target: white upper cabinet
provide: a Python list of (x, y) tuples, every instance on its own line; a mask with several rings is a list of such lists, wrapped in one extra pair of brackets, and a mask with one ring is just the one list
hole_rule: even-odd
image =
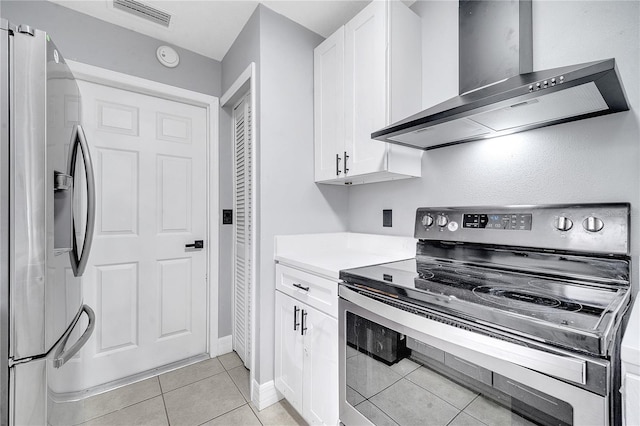
[(321, 181), (334, 179), (338, 176), (343, 176), (343, 164), (342, 160), (344, 144), (344, 27), (341, 27), (314, 50), (314, 107), (315, 121), (314, 134), (315, 144), (314, 148), (315, 158), (315, 181)]
[(389, 144), (370, 139), (371, 133), (421, 110), (421, 19), (402, 3), (395, 1), (373, 1), (349, 22), (338, 30), (314, 50), (315, 137), (315, 182), (338, 184), (358, 184), (421, 176), (421, 151)]

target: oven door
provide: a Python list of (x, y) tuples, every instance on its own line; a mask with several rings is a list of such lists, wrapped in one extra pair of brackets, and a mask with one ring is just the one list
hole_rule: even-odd
[(564, 356), (538, 351), (420, 316), (371, 298), (340, 285), (339, 316), (340, 338), (339, 346), (340, 402), (340, 421), (347, 426), (372, 424), (409, 425), (501, 425), (506, 424), (579, 425), (594, 424), (605, 425), (609, 423), (609, 399), (534, 370), (532, 366), (545, 366), (553, 371), (564, 372), (575, 381), (584, 381), (587, 368), (586, 362), (577, 357)]

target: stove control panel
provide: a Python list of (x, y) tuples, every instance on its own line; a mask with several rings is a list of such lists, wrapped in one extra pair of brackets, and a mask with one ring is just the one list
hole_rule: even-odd
[(629, 246), (629, 204), (624, 203), (598, 204), (535, 206), (431, 208), (418, 208), (416, 215), (415, 238), (420, 239), (520, 246), (557, 250), (564, 250), (614, 254), (628, 254)]
[(531, 224), (532, 214), (498, 214), (494, 213), (486, 214), (474, 214), (463, 214), (463, 223), (462, 221), (463, 228), (489, 229), (502, 230), (531, 230)]

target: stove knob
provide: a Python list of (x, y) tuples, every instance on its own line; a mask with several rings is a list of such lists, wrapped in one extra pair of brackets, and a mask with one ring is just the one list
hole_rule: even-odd
[(589, 232), (597, 232), (603, 229), (604, 225), (603, 221), (600, 219), (596, 217), (592, 216), (590, 216), (583, 221), (583, 228)]
[(429, 214), (422, 216), (422, 223), (425, 228), (426, 228), (432, 225), (434, 221), (433, 217)]
[(443, 215), (438, 215), (437, 218), (437, 225), (441, 227), (445, 227), (448, 223), (448, 219), (447, 216)]
[(568, 218), (564, 216), (560, 216), (556, 219), (555, 224), (555, 228), (560, 231), (567, 231), (571, 229), (573, 225), (573, 222)]

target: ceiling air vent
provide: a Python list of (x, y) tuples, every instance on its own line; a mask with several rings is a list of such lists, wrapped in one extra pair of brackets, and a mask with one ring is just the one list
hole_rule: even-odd
[(113, 4), (114, 8), (127, 12), (152, 22), (168, 27), (171, 20), (171, 15), (142, 2), (134, 0), (113, 0)]

